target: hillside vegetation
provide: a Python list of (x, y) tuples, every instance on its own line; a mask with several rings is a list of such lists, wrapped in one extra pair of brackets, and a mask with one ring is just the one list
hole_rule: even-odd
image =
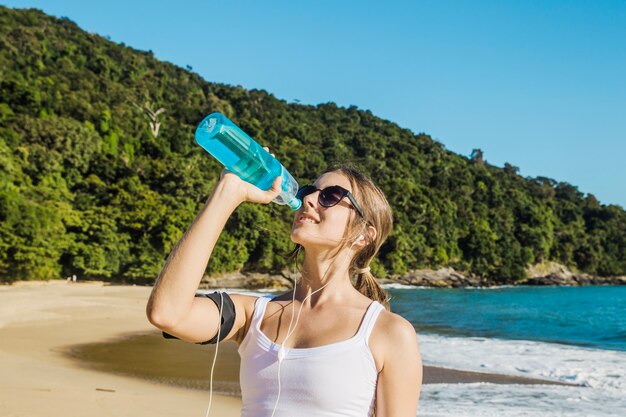
[[(209, 112), (222, 111), (253, 137), (270, 148), (301, 184), (311, 181), (331, 162), (350, 159), (361, 167), (383, 188), (394, 210), (395, 229), (372, 269), (378, 277), (402, 275), (413, 269), (448, 267), (503, 284), (523, 279), (527, 265), (554, 260), (574, 270), (601, 276), (626, 275), (626, 213), (620, 206), (600, 204), (592, 194), (584, 195), (573, 185), (544, 177), (523, 178), (515, 166), (495, 167), (484, 161), (480, 149), (467, 157), (450, 152), (426, 134), (417, 134), (353, 106), (344, 109), (330, 102), (316, 106), (290, 104), (263, 91), (207, 82), (192, 71), (155, 59), (151, 52), (139, 51), (86, 32), (66, 18), (56, 19), (36, 10), (0, 9), (0, 280), (46, 279), (73, 275), (95, 279), (149, 282), (157, 276), (166, 258), (205, 201), (219, 176), (222, 167), (193, 141), (196, 124)], [(221, 237), (206, 273), (213, 275), (236, 270), (267, 272), (278, 271), (294, 266), (285, 255), (293, 248), (288, 236), (292, 213), (286, 207), (244, 204), (235, 212)]]

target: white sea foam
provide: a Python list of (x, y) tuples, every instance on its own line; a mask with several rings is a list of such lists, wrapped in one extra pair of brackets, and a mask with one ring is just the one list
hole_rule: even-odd
[(427, 287), (422, 287), (397, 283), (390, 283), (388, 284), (384, 284), (380, 286), (384, 289), (416, 289), (425, 288)]
[(594, 417), (623, 417), (626, 409), (626, 397), (615, 392), (583, 387), (573, 387), (534, 385), (502, 385), (479, 383), (471, 384), (441, 384), (423, 385), (418, 417)]
[(617, 390), (626, 394), (626, 352), (586, 348), (552, 343), (478, 338), (447, 337), (435, 335), (420, 335), (420, 341), (424, 362), (428, 364), (458, 369), (497, 373), (546, 379), (577, 384), (594, 388), (611, 389)]
[(579, 384), (575, 386), (468, 384), (444, 384), (424, 385), (418, 416), (439, 417), (447, 416), (505, 417), (588, 416), (609, 417), (626, 415), (626, 352), (593, 349), (550, 343), (479, 338), (449, 337), (425, 334), (419, 336), (423, 359), (425, 364), (457, 369), (521, 376)]

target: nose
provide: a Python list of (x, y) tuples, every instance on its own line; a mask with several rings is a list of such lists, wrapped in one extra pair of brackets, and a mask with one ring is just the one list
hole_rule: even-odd
[(315, 208), (317, 204), (318, 197), (317, 196), (319, 192), (320, 191), (316, 191), (304, 197), (303, 201), (303, 205), (307, 205), (308, 207)]
[(319, 193), (319, 191), (313, 191), (312, 193), (304, 197), (305, 202), (312, 207), (314, 207), (317, 202), (317, 193)]

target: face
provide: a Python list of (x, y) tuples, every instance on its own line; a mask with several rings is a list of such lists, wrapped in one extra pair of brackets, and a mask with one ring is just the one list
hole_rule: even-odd
[[(306, 248), (312, 246), (336, 247), (343, 240), (345, 230), (351, 216), (358, 215), (347, 198), (343, 198), (337, 205), (328, 208), (321, 206), (318, 202), (319, 191), (306, 196), (303, 200), (301, 208), (296, 212), (292, 226), (291, 237), (292, 241), (301, 245)], [(317, 179), (313, 185), (320, 190), (330, 186), (338, 185), (352, 192), (352, 188), (349, 180), (341, 174), (336, 172), (330, 172), (324, 174)]]

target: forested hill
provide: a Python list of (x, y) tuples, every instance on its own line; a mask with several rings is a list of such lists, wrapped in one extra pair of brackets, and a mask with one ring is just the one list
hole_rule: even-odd
[[(427, 135), (414, 133), (356, 107), (342, 108), (330, 103), (313, 106), (286, 103), (266, 92), (208, 82), (190, 70), (156, 60), (151, 52), (139, 51), (83, 31), (69, 19), (56, 19), (36, 10), (0, 9), (0, 280), (59, 278), (77, 273), (79, 277), (145, 282), (155, 278), (168, 254), (201, 207), (218, 178), (221, 167), (193, 141), (196, 124), (209, 112), (222, 111), (260, 142), (268, 146), (301, 183), (313, 180), (332, 160), (351, 160), (360, 165), (385, 191), (394, 209), (396, 226), (373, 269), (377, 276), (402, 275), (413, 269), (447, 267), (505, 284), (524, 277), (526, 266), (552, 260), (579, 271), (601, 276), (626, 275), (626, 212), (616, 205), (601, 205), (593, 195), (583, 195), (575, 186), (547, 178), (522, 178), (511, 164), (501, 168), (488, 164), (477, 149), (470, 158), (453, 153)], [(285, 255), (293, 247), (288, 235), (292, 214), (286, 207), (245, 204), (236, 211), (220, 240), (207, 272), (213, 275), (229, 271), (279, 271), (294, 265)]]

